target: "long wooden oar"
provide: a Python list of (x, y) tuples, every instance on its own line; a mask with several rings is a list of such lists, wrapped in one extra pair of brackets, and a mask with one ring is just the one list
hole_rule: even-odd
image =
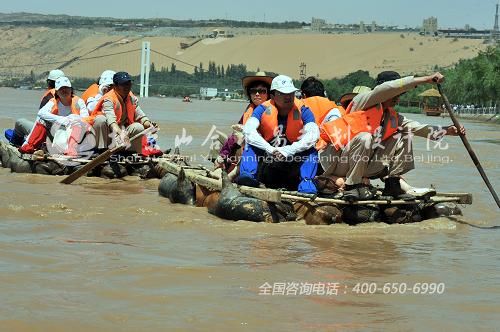
[(454, 125), (457, 129), (460, 137), (465, 147), (474, 163), (480, 174), (485, 183), (493, 197), (498, 207), (500, 208), (500, 201), (486, 174), (478, 159), (476, 155), (464, 134), (460, 133), (460, 125), (453, 112), (448, 100), (446, 96), (443, 92), (440, 84), (437, 84), (438, 89), (443, 99), (448, 112), (452, 121)]
[[(94, 159), (90, 162), (75, 171), (59, 182), (65, 184), (70, 184), (82, 176), (86, 174), (94, 168), (106, 161), (111, 155), (121, 151), (127, 147), (124, 145), (120, 145), (113, 148), (114, 149), (109, 149), (99, 155)], [(157, 129), (154, 127), (149, 127), (131, 138), (130, 141), (131, 142), (141, 137), (153, 132)]]

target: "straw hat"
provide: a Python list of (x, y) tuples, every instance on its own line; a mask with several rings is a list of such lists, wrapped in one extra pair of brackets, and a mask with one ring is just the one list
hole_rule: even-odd
[(266, 83), (270, 86), (272, 82), (273, 78), (274, 77), (269, 76), (263, 71), (259, 71), (254, 75), (250, 76), (246, 76), (242, 78), (242, 84), (245, 95), (246, 95), (247, 91), (247, 87), (252, 83), (256, 81), (262, 81)]
[(341, 106), (345, 109), (347, 108), (349, 104), (356, 95), (360, 93), (365, 93), (370, 91), (372, 90), (368, 87), (364, 86), (354, 86), (353, 91), (345, 94), (340, 97), (340, 102)]

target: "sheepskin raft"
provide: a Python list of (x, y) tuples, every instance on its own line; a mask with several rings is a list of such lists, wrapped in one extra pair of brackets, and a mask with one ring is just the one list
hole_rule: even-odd
[[(224, 175), (218, 175), (201, 166), (195, 167), (179, 165), (170, 161), (162, 160), (157, 163), (164, 172), (159, 188), (160, 195), (167, 197), (173, 202), (207, 207), (209, 212), (222, 218), (232, 220), (242, 219), (256, 221), (292, 221), (293, 217), (305, 219), (307, 224), (323, 224), (342, 223), (355, 224), (366, 222), (382, 221), (388, 223), (400, 223), (417, 222), (428, 219), (444, 216), (461, 215), (461, 211), (457, 204), (472, 204), (472, 195), (468, 193), (438, 193), (434, 196), (410, 201), (382, 199), (377, 199), (366, 201), (351, 202), (338, 198), (330, 198), (288, 191), (237, 186), (226, 179)], [(178, 201), (173, 197), (184, 197)]]

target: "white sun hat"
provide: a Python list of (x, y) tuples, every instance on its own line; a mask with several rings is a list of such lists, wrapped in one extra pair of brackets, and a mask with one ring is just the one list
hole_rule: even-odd
[(58, 78), (57, 78), (55, 82), (55, 89), (58, 90), (63, 87), (72, 87), (70, 80), (67, 77), (63, 76)]
[(299, 90), (295, 87), (291, 78), (285, 75), (278, 75), (272, 80), (271, 89), (272, 90), (276, 90), (282, 93), (288, 94), (291, 93), (295, 92)]
[(105, 70), (101, 75), (99, 81), (99, 85), (112, 85), (113, 83), (113, 77), (116, 72), (111, 70)]
[(55, 69), (50, 71), (47, 79), (55, 81), (56, 80), (60, 77), (65, 76), (65, 75), (63, 71), (58, 69)]

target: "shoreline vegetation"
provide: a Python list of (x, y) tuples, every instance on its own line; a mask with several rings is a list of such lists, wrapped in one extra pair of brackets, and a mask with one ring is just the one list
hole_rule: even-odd
[[(135, 49), (145, 36), (151, 37), (153, 47), (151, 60), (149, 96), (187, 97), (199, 97), (201, 87), (217, 88), (221, 99), (242, 99), (241, 78), (262, 70), (271, 75), (287, 72), (283, 70), (292, 63), (308, 62), (307, 73), (320, 78), (323, 82), (329, 98), (336, 101), (345, 93), (349, 92), (357, 85), (374, 86), (376, 73), (386, 70), (397, 70), (402, 76), (439, 71), (445, 75), (446, 80), (443, 86), (450, 103), (491, 107), (500, 104), (500, 48), (499, 44), (487, 47), (483, 44), (465, 45), (466, 40), (427, 36), (419, 36), (416, 29), (409, 29), (404, 33), (392, 32), (390, 38), (383, 35), (396, 27), (377, 27), (377, 33), (358, 34), (355, 23), (326, 33), (314, 32), (310, 22), (294, 22), (272, 23), (237, 21), (216, 19), (212, 20), (130, 19), (93, 18), (63, 15), (45, 15), (26, 13), (0, 14), (0, 40), (6, 47), (0, 59), (0, 86), (30, 89), (45, 86), (46, 72), (42, 68), (62, 68), (72, 80), (74, 87), (78, 90), (85, 90), (97, 77), (101, 71), (99, 67), (115, 68), (118, 64), (110, 54), (112, 49), (118, 54), (140, 51)], [(256, 61), (253, 56), (247, 56), (251, 50), (269, 47), (268, 43), (281, 47), (296, 43), (295, 36), (301, 40), (305, 49), (323, 44), (328, 53), (327, 43), (335, 42), (337, 49), (353, 49), (351, 43), (362, 45), (379, 39), (394, 46), (382, 50), (387, 52), (366, 58), (359, 52), (354, 62), (348, 52), (341, 52), (334, 61), (302, 58), (296, 53), (293, 60), (284, 58), (275, 59), (271, 54), (263, 63), (261, 54)], [(186, 50), (179, 51), (176, 55), (155, 54), (160, 50), (177, 48), (185, 34), (218, 31), (223, 28), (228, 38), (207, 37), (207, 44), (203, 41)], [(400, 103), (406, 112), (417, 113), (423, 98), (417, 96), (430, 86), (420, 86), (402, 95)], [(54, 53), (54, 39), (68, 40), (68, 46), (77, 51), (61, 55)], [(245, 44), (250, 46), (246, 51), (235, 58), (227, 58), (227, 47), (245, 48)], [(140, 77), (131, 63), (129, 71), (134, 78), (134, 92), (138, 92)], [(402, 53), (398, 48), (402, 43), (406, 46), (415, 44), (419, 47)], [(88, 36), (90, 26), (95, 28), (94, 37)], [(340, 33), (337, 39), (324, 39)], [(11, 50), (14, 45), (23, 45), (22, 50), (18, 47)], [(300, 86), (302, 80), (295, 80), (296, 86)], [(169, 35), (170, 41), (159, 40)], [(438, 49), (446, 53), (431, 53)], [(230, 63), (231, 59), (245, 63)], [(244, 33), (256, 35), (242, 37)], [(208, 54), (201, 58), (195, 54)], [(269, 37), (277, 32), (277, 37)], [(389, 62), (388, 55), (393, 55)]]
[[(500, 93), (500, 76), (497, 71), (500, 66), (500, 45), (488, 48), (473, 59), (461, 60), (455, 67), (447, 69), (441, 68), (435, 68), (436, 71), (441, 71), (447, 79), (443, 85), (448, 98), (452, 104), (471, 104), (485, 106), (492, 106), (499, 105)], [(156, 83), (149, 88), (149, 95), (154, 96), (181, 97), (186, 96), (199, 97), (199, 89), (203, 86), (240, 86), (241, 77), (253, 74), (244, 64), (223, 66), (210, 61), (207, 69), (203, 71), (203, 64), (198, 65), (202, 70), (197, 70), (192, 74), (178, 70), (174, 64), (169, 68), (156, 69), (154, 63), (151, 65), (150, 80)], [(375, 86), (375, 80), (367, 71), (359, 70), (341, 78), (327, 79), (322, 80), (328, 95), (330, 99), (337, 101), (341, 95), (352, 90), (356, 85)], [(406, 113), (421, 113), (420, 108), (421, 98), (417, 96), (430, 87), (420, 86), (401, 96), (400, 106)], [(20, 79), (11, 79), (3, 80), (0, 85), (4, 87), (43, 86), (43, 82), (31, 76)], [(91, 79), (81, 78), (72, 79), (76, 88), (83, 90), (93, 82)], [(243, 91), (239, 88), (232, 90), (236, 98), (242, 98)], [(295, 80), (295, 85), (300, 86), (301, 81)], [(138, 84), (136, 83), (133, 88), (137, 93)], [(134, 76), (135, 82), (139, 81), (139, 76)], [(278, 73), (267, 72), (272, 76)]]

